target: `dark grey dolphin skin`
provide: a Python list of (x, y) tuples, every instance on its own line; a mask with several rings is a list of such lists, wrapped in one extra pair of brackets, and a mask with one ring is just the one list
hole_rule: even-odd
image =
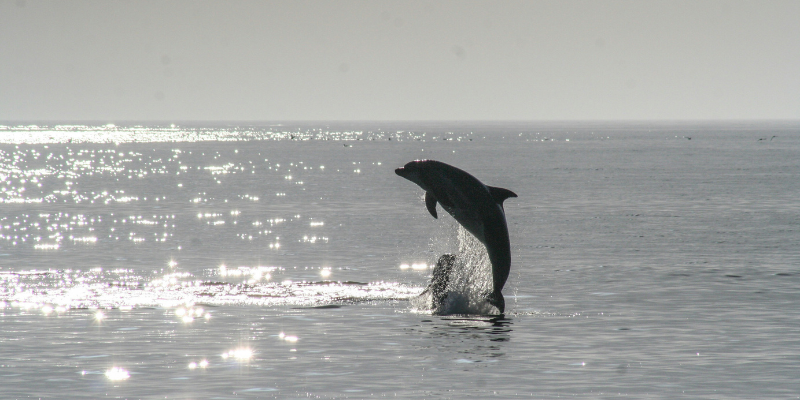
[(509, 238), (503, 205), (504, 199), (518, 196), (508, 189), (486, 186), (467, 172), (442, 162), (431, 160), (414, 160), (395, 170), (396, 174), (415, 183), (426, 191), (425, 198), (426, 207), (433, 217), (437, 218), (436, 206), (437, 202), (464, 227), (485, 245), (492, 265), (493, 285), (492, 292), (487, 295), (487, 301), (503, 313), (505, 304), (501, 291), (508, 277), (511, 263)]

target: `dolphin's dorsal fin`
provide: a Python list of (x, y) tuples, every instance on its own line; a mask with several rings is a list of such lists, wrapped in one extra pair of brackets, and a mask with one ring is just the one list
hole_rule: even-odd
[(505, 200), (510, 197), (519, 197), (515, 193), (507, 189), (497, 187), (487, 186), (492, 197), (498, 204), (502, 206), (504, 201)]
[(429, 212), (434, 218), (438, 219), (436, 208), (437, 199), (436, 198), (430, 191), (426, 191), (425, 198), (426, 207)]

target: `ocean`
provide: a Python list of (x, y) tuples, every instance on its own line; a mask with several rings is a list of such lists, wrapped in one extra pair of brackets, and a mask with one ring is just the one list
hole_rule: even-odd
[[(380, 122), (271, 124), (0, 124), (0, 399), (65, 399), (434, 398), (438, 399), (493, 398), (800, 398), (800, 124), (789, 122), (692, 123)], [(476, 255), (473, 268), (462, 276), (466, 285), (483, 285), (491, 278), (481, 245), (443, 211), (436, 220), (426, 211), (422, 189), (394, 174), (394, 169), (414, 159), (435, 159), (465, 170), (488, 185), (510, 189), (519, 196), (504, 201), (512, 252), (511, 274), (504, 289), (506, 312), (502, 315), (434, 315), (414, 299), (427, 287), (436, 258), (445, 253)]]

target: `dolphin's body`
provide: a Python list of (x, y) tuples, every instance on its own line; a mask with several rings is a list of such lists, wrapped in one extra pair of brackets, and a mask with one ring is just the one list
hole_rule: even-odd
[(501, 291), (508, 277), (511, 263), (509, 238), (503, 206), (503, 200), (518, 195), (507, 189), (487, 186), (465, 171), (444, 163), (432, 160), (417, 160), (408, 163), (404, 166), (395, 170), (396, 174), (417, 184), (426, 191), (425, 198), (426, 207), (433, 217), (437, 218), (436, 206), (437, 202), (464, 227), (485, 245), (492, 265), (493, 284), (492, 291), (487, 297), (488, 302), (498, 308), (499, 312), (504, 313), (504, 300)]

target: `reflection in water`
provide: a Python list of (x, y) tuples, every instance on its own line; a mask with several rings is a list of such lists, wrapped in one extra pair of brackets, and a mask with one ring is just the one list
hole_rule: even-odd
[(493, 362), (496, 358), (506, 356), (502, 344), (511, 340), (511, 336), (513, 320), (504, 316), (459, 316), (455, 315), (422, 320), (420, 326), (411, 330), (426, 336), (425, 345), (419, 347), (424, 350), (436, 349), (435, 356), (459, 363), (472, 362)]
[(463, 332), (473, 332), (477, 331), (486, 334), (488, 339), (491, 341), (505, 342), (510, 340), (510, 336), (512, 321), (510, 318), (506, 318), (503, 314), (499, 316), (489, 316), (485, 317), (479, 316), (450, 316), (442, 317), (442, 321), (446, 321), (448, 324), (447, 326), (455, 329), (459, 329)]

